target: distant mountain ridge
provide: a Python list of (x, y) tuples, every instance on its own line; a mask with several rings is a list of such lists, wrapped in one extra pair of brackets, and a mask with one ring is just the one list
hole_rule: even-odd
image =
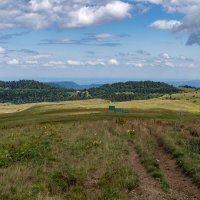
[[(45, 84), (55, 87), (58, 87), (70, 89), (80, 90), (84, 89), (97, 88), (101, 87), (102, 85), (106, 85), (106, 82), (101, 84), (95, 84), (97, 83), (91, 84), (79, 84), (73, 81), (53, 81), (51, 82), (45, 82)], [(164, 82), (170, 85), (177, 86), (189, 86), (193, 87), (200, 88), (200, 80), (176, 80), (172, 81), (162, 81), (160, 82)], [(127, 81), (121, 81), (124, 83)], [(112, 83), (117, 83), (115, 82), (114, 82)]]
[(84, 85), (80, 85), (72, 81), (64, 81), (60, 82), (48, 82), (45, 84), (56, 87), (60, 87), (70, 89), (87, 89), (99, 87), (103, 84), (94, 84)]

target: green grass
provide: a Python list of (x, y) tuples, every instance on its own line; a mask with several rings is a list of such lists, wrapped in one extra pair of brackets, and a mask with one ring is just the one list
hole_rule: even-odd
[(166, 150), (172, 154), (176, 160), (178, 165), (183, 171), (184, 173), (192, 178), (194, 182), (200, 185), (200, 141), (199, 136), (192, 136), (189, 131), (188, 133), (188, 128), (185, 129), (185, 128), (181, 131), (177, 131), (176, 128), (170, 127), (166, 127), (163, 129), (159, 129), (155, 131), (156, 135), (156, 136), (162, 145), (163, 144)]
[(49, 151), (54, 142), (54, 133), (48, 133), (42, 130), (40, 134), (36, 135), (35, 136), (35, 131), (32, 131), (28, 136), (27, 134), (23, 132), (19, 133), (14, 130), (12, 133), (5, 136), (6, 140), (1, 139), (0, 146), (0, 167), (7, 167), (12, 164), (16, 162), (26, 162), (32, 160), (35, 162), (43, 160), (44, 154), (46, 158), (47, 156)]
[(156, 153), (157, 147), (158, 149), (157, 143), (155, 140), (150, 134), (143, 123), (139, 123), (135, 128), (136, 128), (135, 133), (134, 135), (131, 135), (131, 137), (135, 145), (139, 158), (141, 162), (144, 166), (149, 174), (154, 178), (159, 181), (161, 188), (164, 192), (169, 192), (170, 187), (165, 177), (165, 176), (160, 169), (159, 165), (159, 161), (157, 160), (155, 155)]
[(183, 121), (187, 121), (198, 122), (199, 120), (200, 114), (198, 113), (182, 112), (178, 112), (170, 110), (160, 109), (150, 109), (146, 110), (140, 109), (129, 109), (129, 113), (124, 114), (122, 113), (118, 113), (112, 112), (107, 109), (99, 108), (94, 108), (88, 109), (84, 108), (64, 109), (53, 109), (53, 110), (46, 108), (41, 109), (40, 107), (33, 107), (25, 111), (20, 112), (7, 114), (0, 114), (0, 128), (6, 128), (22, 126), (33, 124), (64, 122), (70, 122), (83, 120), (86, 121), (110, 120), (121, 118), (132, 119), (138, 119), (147, 120), (151, 119), (160, 120), (158, 119), (173, 121), (178, 120)]
[[(177, 161), (178, 165), (182, 168), (185, 173), (192, 177), (196, 183), (200, 183), (200, 172), (199, 165), (200, 161), (199, 152), (199, 135), (200, 131), (199, 122), (200, 116), (198, 103), (188, 102), (185, 100), (167, 100), (157, 99), (146, 101), (135, 101), (123, 103), (112, 103), (118, 107), (128, 109), (130, 113), (124, 114), (107, 111), (108, 106), (113, 104), (103, 100), (94, 100), (56, 103), (46, 103), (26, 105), (19, 105), (18, 109), (15, 105), (0, 105), (9, 107), (8, 114), (4, 106), (4, 113), (0, 114), (0, 200), (34, 200), (93, 199), (105, 200), (106, 199), (131, 199), (131, 195), (140, 183), (140, 178), (135, 172), (128, 159), (129, 155), (128, 140), (133, 139), (142, 164), (143, 163), (150, 175), (160, 182), (161, 187), (166, 193), (169, 189), (169, 186), (162, 171), (161, 171), (155, 155), (157, 147), (156, 140), (148, 135), (143, 127), (145, 123), (155, 130), (155, 135), (168, 151), (172, 153)], [(130, 123), (135, 124), (132, 130), (127, 132)], [(177, 105), (185, 102), (187, 103), (176, 107)]]
[(99, 197), (99, 199), (105, 200), (105, 199), (109, 200), (110, 199), (114, 199), (118, 200), (125, 199), (130, 199), (130, 197), (125, 193), (122, 191), (126, 191), (130, 192), (133, 191), (135, 187), (137, 187), (139, 179), (138, 178), (131, 167), (127, 167), (125, 164), (121, 163), (112, 163), (108, 168), (108, 169), (104, 175), (100, 180), (99, 184), (100, 186), (103, 190), (102, 194)]
[(0, 133), (1, 140), (0, 145), (1, 154), (0, 161), (0, 199), (5, 200), (17, 199), (21, 200), (28, 199), (90, 199), (129, 199), (131, 193), (138, 184), (138, 177), (128, 160), (128, 146), (127, 137), (124, 126), (119, 125), (115, 122), (98, 121), (96, 122), (77, 122), (50, 124), (26, 125), (26, 126), (2, 129)]

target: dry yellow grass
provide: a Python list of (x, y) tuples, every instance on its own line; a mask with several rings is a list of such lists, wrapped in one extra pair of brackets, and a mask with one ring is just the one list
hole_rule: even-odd
[(27, 109), (33, 106), (31, 105), (33, 104), (25, 104), (17, 105), (5, 103), (6, 104), (0, 103), (0, 114), (6, 113), (10, 113), (19, 112)]
[(163, 98), (164, 99), (169, 98), (171, 95), (171, 98), (174, 98), (178, 100), (189, 100), (200, 99), (200, 90), (196, 90), (192, 89), (194, 90), (187, 92), (186, 90), (186, 92), (169, 95), (168, 93), (168, 95), (164, 95)]
[(157, 99), (154, 99), (150, 100), (140, 100), (136, 101), (124, 102), (116, 103), (116, 106), (123, 108), (128, 108), (145, 109), (165, 109), (177, 111), (194, 112), (200, 112), (200, 105), (196, 104), (186, 100), (167, 100)]
[(106, 100), (100, 99), (85, 100), (69, 101), (55, 103), (47, 103), (49, 102), (41, 103), (36, 103), (19, 105), (9, 104), (0, 104), (0, 114), (6, 113), (10, 113), (19, 112), (33, 107), (37, 107), (41, 111), (45, 111), (51, 109), (51, 110), (74, 109), (78, 109), (82, 108), (87, 109), (95, 109), (108, 108), (109, 105), (114, 105), (119, 108), (130, 109), (165, 109), (177, 111), (194, 112), (200, 112), (200, 104), (198, 103), (193, 102), (190, 100), (182, 99), (184, 100), (169, 100), (162, 98), (156, 98), (158, 99), (144, 100), (139, 100), (124, 102), (111, 102)]

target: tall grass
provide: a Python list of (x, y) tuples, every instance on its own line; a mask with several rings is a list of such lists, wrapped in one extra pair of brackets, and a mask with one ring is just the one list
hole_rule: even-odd
[(165, 149), (173, 155), (177, 162), (178, 166), (182, 169), (184, 173), (192, 178), (194, 182), (200, 185), (200, 141), (199, 136), (192, 136), (189, 130), (189, 133), (188, 131), (188, 127), (187, 129), (183, 129), (179, 131), (175, 130), (178, 128), (168, 127), (164, 127), (166, 128), (160, 127), (154, 127), (155, 132), (157, 137), (160, 142), (165, 148)]
[(1, 129), (0, 135), (1, 139), (0, 144), (0, 200), (22, 200), (29, 199), (33, 200), (40, 199), (68, 199), (73, 200), (84, 199), (129, 199), (132, 191), (138, 185), (138, 177), (135, 173), (128, 160), (128, 145), (125, 133), (125, 127), (114, 122), (100, 121), (95, 122), (50, 123), (46, 124), (29, 125), (11, 128)]

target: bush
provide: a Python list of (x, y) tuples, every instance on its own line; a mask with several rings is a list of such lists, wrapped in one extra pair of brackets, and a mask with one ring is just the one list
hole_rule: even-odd
[(127, 120), (123, 118), (118, 118), (117, 120), (116, 118), (116, 123), (120, 125), (123, 125), (127, 123)]

